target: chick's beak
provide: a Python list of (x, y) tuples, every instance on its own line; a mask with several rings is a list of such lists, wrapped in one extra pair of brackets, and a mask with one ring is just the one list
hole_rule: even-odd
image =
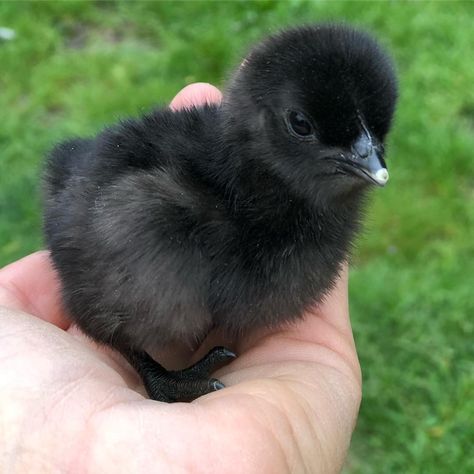
[(387, 183), (389, 176), (383, 156), (383, 153), (380, 147), (374, 144), (372, 137), (368, 134), (363, 132), (354, 143), (351, 150), (351, 154), (347, 158), (347, 163), (351, 165), (352, 171), (356, 174), (372, 183), (383, 186)]

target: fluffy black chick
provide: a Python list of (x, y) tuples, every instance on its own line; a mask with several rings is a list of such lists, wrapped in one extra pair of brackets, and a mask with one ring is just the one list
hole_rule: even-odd
[(390, 59), (370, 36), (346, 26), (316, 25), (286, 30), (256, 45), (234, 74), (221, 104), (176, 111), (164, 108), (108, 128), (93, 139), (76, 139), (58, 145), (47, 161), (44, 224), (47, 246), (60, 277), (64, 306), (81, 329), (91, 337), (120, 351), (140, 373), (151, 398), (165, 401), (188, 400), (224, 386), (208, 376), (215, 364), (234, 357), (231, 352), (219, 347), (188, 370), (168, 372), (148, 355), (149, 351), (181, 341), (192, 343), (208, 334), (211, 328), (220, 328), (232, 336), (296, 320), (331, 289), (348, 254), (358, 228), (365, 195), (373, 185), (384, 185), (388, 178), (384, 157), (384, 142), (392, 121), (397, 95), (396, 77)]

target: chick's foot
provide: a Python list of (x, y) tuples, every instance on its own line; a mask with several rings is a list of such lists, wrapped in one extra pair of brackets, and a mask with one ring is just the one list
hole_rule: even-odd
[(217, 379), (209, 377), (210, 373), (221, 364), (229, 362), (236, 357), (234, 353), (223, 347), (215, 347), (204, 357), (196, 363), (187, 369), (175, 371), (168, 371), (145, 352), (135, 352), (129, 356), (129, 360), (142, 378), (145, 387), (150, 397), (154, 400), (168, 402), (178, 402), (191, 401), (205, 394), (224, 388), (224, 384)]

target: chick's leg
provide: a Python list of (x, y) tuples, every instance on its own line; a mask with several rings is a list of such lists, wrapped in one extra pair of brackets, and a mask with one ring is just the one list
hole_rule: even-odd
[(186, 401), (191, 401), (198, 397), (217, 390), (224, 388), (224, 384), (215, 378), (209, 378), (210, 373), (218, 366), (235, 358), (235, 354), (223, 347), (215, 347), (204, 357), (192, 366), (186, 369), (177, 371), (168, 371), (152, 358), (145, 352), (132, 352), (126, 355), (128, 359), (139, 374), (143, 381), (150, 398), (159, 401), (169, 402)]

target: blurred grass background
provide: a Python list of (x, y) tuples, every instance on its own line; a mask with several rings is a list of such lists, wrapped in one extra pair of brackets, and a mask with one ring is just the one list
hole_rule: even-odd
[(389, 147), (390, 186), (377, 192), (369, 213), (366, 231), (360, 240), (351, 275), (351, 306), (353, 323), (364, 375), (364, 398), (347, 465), (346, 473), (474, 473), (474, 212), (474, 61), (474, 3), (449, 2), (421, 3), (395, 2), (311, 2), (291, 0), (283, 2), (0, 2), (0, 25), (16, 30), (16, 38), (0, 42), (0, 266), (42, 247), (39, 179), (43, 155), (57, 141), (73, 135), (91, 134), (121, 117), (140, 114), (157, 104), (165, 104), (185, 84), (201, 80), (223, 85), (230, 69), (237, 65), (249, 44), (282, 26), (320, 20), (343, 20), (373, 31), (394, 54), (400, 74), (401, 99)]

